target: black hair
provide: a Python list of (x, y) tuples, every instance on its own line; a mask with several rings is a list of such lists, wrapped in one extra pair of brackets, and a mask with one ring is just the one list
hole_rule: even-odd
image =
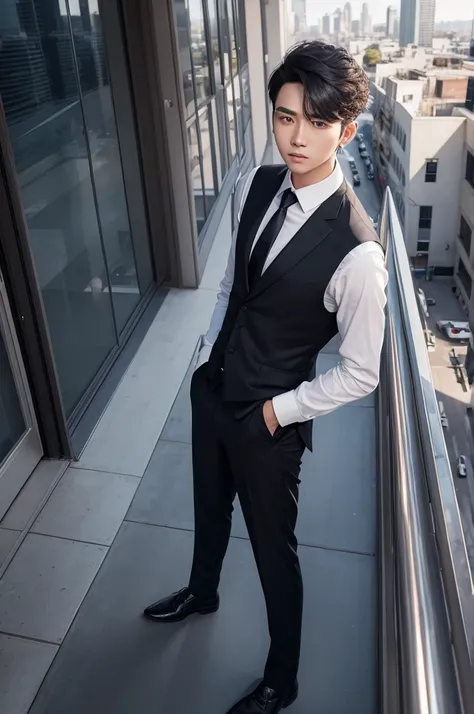
[(290, 49), (279, 66), (275, 69), (270, 78), (268, 88), (270, 98), (274, 110), (278, 94), (285, 83), (302, 83), (304, 90), (304, 112), (308, 119), (317, 118), (329, 123), (341, 121), (344, 126), (355, 120), (366, 107), (369, 99), (369, 81), (365, 72), (344, 48), (319, 41), (304, 41)]

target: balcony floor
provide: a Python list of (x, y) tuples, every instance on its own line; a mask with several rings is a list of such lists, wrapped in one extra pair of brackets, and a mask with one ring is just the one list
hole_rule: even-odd
[[(190, 439), (189, 370), (125, 519), (55, 659), (31, 710), (31, 714), (125, 714), (136, 713), (191, 714), (223, 714), (262, 673), (268, 645), (265, 606), (241, 511), (236, 507), (232, 536), (220, 586), (221, 608), (215, 615), (191, 618), (181, 624), (158, 626), (139, 617), (145, 605), (186, 584), (192, 556), (193, 534), (191, 452)], [(376, 714), (376, 668), (375, 453), (375, 404), (373, 396), (315, 422), (315, 453), (305, 455), (302, 476), (298, 532), (305, 587), (305, 605), (299, 698), (290, 710), (296, 714)], [(320, 356), (318, 369), (327, 369), (338, 357), (328, 351)]]

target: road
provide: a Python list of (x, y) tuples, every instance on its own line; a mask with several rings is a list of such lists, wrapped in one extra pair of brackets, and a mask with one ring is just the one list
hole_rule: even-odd
[[(431, 281), (417, 280), (417, 285), (423, 289), (427, 298), (432, 296), (437, 304), (429, 307), (430, 316), (426, 320), (436, 339), (436, 350), (429, 354), (434, 383), (438, 398), (443, 403), (448, 422), (448, 429), (444, 430), (457, 498), (464, 525), (466, 541), (472, 566), (474, 569), (474, 530), (471, 500), (468, 481), (457, 476), (456, 465), (458, 456), (463, 454), (474, 463), (474, 452), (472, 434), (466, 410), (470, 400), (469, 391), (465, 392), (457, 379), (451, 356), (451, 350), (455, 347), (456, 354), (464, 364), (467, 346), (454, 344), (436, 330), (436, 321), (442, 319), (465, 320), (466, 316), (451, 289), (453, 282), (451, 278), (434, 277)], [(339, 159), (347, 180), (352, 186), (352, 176), (347, 159), (348, 155), (354, 156), (361, 180), (361, 185), (354, 190), (370, 216), (375, 219), (379, 216), (381, 201), (374, 182), (367, 179), (365, 166), (359, 156), (358, 143), (355, 138), (340, 155)], [(363, 134), (368, 151), (372, 156), (372, 115), (369, 113), (359, 116), (359, 132)]]
[[(349, 155), (354, 157), (359, 173), (361, 180), (361, 185), (358, 187), (353, 187), (355, 192), (369, 214), (374, 220), (378, 218), (381, 203), (380, 198), (376, 190), (374, 181), (367, 180), (366, 168), (363, 162), (360, 158), (357, 139), (354, 139), (339, 156), (340, 163), (349, 184), (353, 186), (352, 176), (347, 159)], [(372, 126), (373, 118), (370, 113), (365, 113), (359, 116), (359, 127), (358, 131), (364, 135), (365, 141), (369, 154), (372, 155)]]
[(471, 564), (474, 568), (474, 530), (471, 494), (469, 488), (468, 480), (457, 476), (456, 463), (459, 455), (464, 455), (472, 462), (474, 456), (471, 429), (466, 409), (470, 402), (470, 390), (464, 391), (463, 386), (458, 381), (451, 354), (452, 348), (463, 365), (468, 345), (455, 344), (437, 330), (436, 323), (440, 319), (459, 320), (466, 320), (466, 316), (452, 291), (453, 282), (451, 278), (435, 277), (429, 283), (423, 279), (417, 279), (416, 283), (424, 292), (427, 298), (434, 298), (437, 304), (428, 308), (430, 314), (426, 321), (436, 338), (436, 347), (434, 352), (430, 352), (429, 356), (433, 378), (438, 400), (443, 402), (444, 409), (448, 422), (448, 428), (444, 430), (445, 438), (459, 507), (462, 517)]

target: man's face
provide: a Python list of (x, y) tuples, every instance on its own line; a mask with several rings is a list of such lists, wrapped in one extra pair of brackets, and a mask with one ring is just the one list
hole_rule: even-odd
[(347, 144), (353, 137), (357, 129), (357, 125), (354, 121), (342, 130), (341, 122), (328, 124), (316, 117), (309, 119), (304, 115), (304, 94), (303, 85), (299, 83), (287, 83), (281, 88), (276, 101), (273, 121), (275, 138), (280, 154), (293, 174), (302, 175), (318, 169), (332, 160), (339, 146)]

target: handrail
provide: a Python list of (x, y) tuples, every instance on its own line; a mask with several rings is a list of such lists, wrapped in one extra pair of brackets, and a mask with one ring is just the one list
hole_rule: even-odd
[(405, 244), (391, 193), (386, 189), (380, 227), (381, 238), (387, 249), (387, 265), (389, 274), (386, 342), (382, 359), (379, 395), (379, 450), (380, 486), (379, 490), (380, 536), (380, 616), (381, 710), (386, 714), (474, 714), (472, 663), (474, 602), (463, 532), (424, 338)]

